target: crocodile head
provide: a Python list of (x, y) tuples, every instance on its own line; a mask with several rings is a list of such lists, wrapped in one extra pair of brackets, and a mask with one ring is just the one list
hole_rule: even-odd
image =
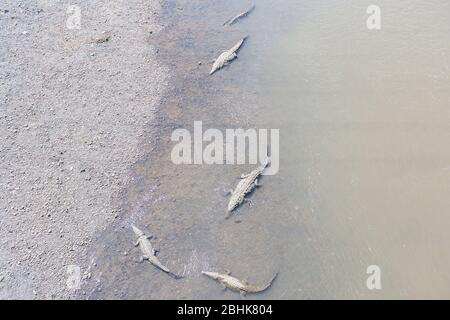
[(231, 200), (227, 208), (227, 213), (231, 213), (237, 206), (237, 203), (233, 201), (232, 203)]
[(132, 228), (137, 237), (140, 237), (145, 235), (142, 231), (133, 225), (132, 224)]
[(237, 208), (242, 201), (240, 201), (244, 199), (240, 199), (240, 195), (237, 193), (232, 194), (232, 195), (228, 204), (227, 211), (230, 215), (232, 211)]
[(221, 279), (221, 275), (219, 273), (215, 272), (208, 272), (202, 271), (202, 274), (216, 280), (220, 280)]

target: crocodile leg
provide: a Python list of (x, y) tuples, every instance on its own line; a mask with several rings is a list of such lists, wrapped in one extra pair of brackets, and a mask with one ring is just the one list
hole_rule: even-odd
[(226, 191), (224, 195), (225, 196), (231, 195), (235, 192), (233, 191), (235, 190), (231, 189), (227, 191)]
[(253, 204), (252, 200), (245, 198), (244, 198), (243, 202), (248, 203), (251, 208), (253, 205)]
[(261, 185), (260, 183), (259, 185), (259, 180), (257, 179), (255, 179), (254, 184), (256, 187), (260, 187)]
[(250, 174), (242, 174), (240, 178), (243, 179), (247, 178), (249, 175)]
[(231, 271), (230, 271), (226, 269), (225, 272), (226, 275), (231, 275)]

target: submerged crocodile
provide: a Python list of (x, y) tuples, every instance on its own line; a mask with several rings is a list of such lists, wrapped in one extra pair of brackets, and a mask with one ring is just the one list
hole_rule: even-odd
[(223, 67), (228, 64), (237, 57), (237, 52), (240, 48), (246, 39), (248, 37), (245, 37), (239, 41), (235, 46), (219, 55), (220, 56), (216, 59), (210, 72), (210, 76), (211, 75)]
[(223, 26), (230, 26), (235, 23), (239, 21), (241, 19), (249, 15), (255, 8), (254, 4), (253, 6), (246, 11), (241, 13), (234, 17), (230, 19), (225, 22), (224, 22)]
[(248, 293), (257, 293), (262, 292), (266, 290), (270, 287), (277, 276), (278, 272), (274, 275), (267, 285), (262, 287), (253, 286), (249, 285), (246, 281), (242, 281), (232, 276), (230, 271), (226, 272), (225, 274), (221, 274), (217, 272), (208, 272), (202, 271), (202, 274), (211, 278), (215, 280), (220, 283), (223, 289), (229, 288), (229, 289), (240, 292), (242, 296)]
[(167, 267), (162, 264), (156, 256), (157, 251), (152, 245), (150, 241), (152, 237), (146, 235), (139, 229), (132, 224), (132, 228), (137, 238), (137, 242), (136, 240), (135, 246), (139, 246), (141, 250), (143, 255), (141, 257), (140, 261), (148, 260), (151, 264), (170, 275), (177, 279), (182, 277), (175, 274), (170, 271)]
[(232, 211), (238, 207), (241, 203), (247, 200), (245, 196), (249, 193), (256, 187), (260, 186), (258, 183), (258, 177), (263, 173), (264, 169), (268, 166), (269, 162), (269, 158), (267, 158), (264, 164), (254, 170), (248, 174), (241, 175), (241, 179), (234, 190), (230, 190), (231, 196), (228, 206), (227, 210), (228, 214), (227, 219), (231, 216)]

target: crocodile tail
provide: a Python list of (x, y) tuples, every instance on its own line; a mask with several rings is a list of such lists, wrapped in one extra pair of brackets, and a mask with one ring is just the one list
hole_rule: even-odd
[(184, 277), (181, 275), (179, 275), (172, 272), (168, 272), (169, 275), (175, 279), (181, 279)]
[(225, 219), (227, 220), (231, 218), (233, 216), (234, 212), (232, 211), (226, 210), (226, 214)]
[(246, 11), (224, 22), (223, 26), (227, 25), (230, 26), (241, 19), (247, 16), (255, 9), (255, 5), (254, 5), (251, 7)]
[(268, 289), (272, 284), (275, 279), (278, 275), (279, 272), (276, 272), (272, 278), (266, 286), (260, 288), (256, 288), (256, 289), (252, 291), (255, 292), (262, 292)]
[(257, 7), (254, 5), (253, 5), (246, 11), (245, 16), (249, 15), (252, 11), (255, 11), (253, 10)]
[(232, 22), (233, 18), (231, 18), (227, 20), (223, 23), (223, 26), (227, 26), (228, 25), (229, 27), (231, 20)]
[(149, 261), (151, 262), (151, 263), (158, 268), (163, 271), (167, 273), (171, 273), (169, 269), (170, 268), (168, 268), (162, 264), (159, 260), (155, 259)]
[(262, 172), (268, 165), (269, 165), (271, 161), (269, 157), (270, 156), (266, 156), (266, 160), (262, 164), (260, 168)]
[(241, 39), (236, 45), (229, 50), (230, 51), (236, 53), (240, 49), (243, 44), (248, 38), (249, 36), (247, 35)]
[(164, 272), (167, 273), (167, 274), (175, 279), (179, 279), (183, 278), (183, 276), (176, 274), (169, 270), (168, 268), (161, 264), (158, 264), (157, 267)]

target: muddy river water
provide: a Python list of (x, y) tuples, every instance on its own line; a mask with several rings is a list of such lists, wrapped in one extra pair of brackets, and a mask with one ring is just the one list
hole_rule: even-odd
[[(226, 29), (221, 22), (250, 6), (251, 1), (167, 1), (163, 14), (165, 29), (155, 36), (162, 61), (172, 72), (168, 90), (161, 104), (156, 125), (149, 129), (149, 139), (158, 138), (151, 151), (132, 170), (134, 180), (116, 201), (121, 209), (121, 218), (101, 235), (91, 254), (97, 265), (93, 271), (91, 298), (180, 299), (238, 299), (239, 294), (221, 290), (220, 286), (200, 274), (202, 270), (232, 271), (235, 276), (257, 285), (266, 283), (276, 270), (279, 276), (268, 291), (250, 297), (255, 299), (374, 298), (450, 298), (450, 234), (450, 108), (450, 2), (443, 0), (376, 1), (380, 11), (380, 30), (369, 30), (367, 9), (374, 1), (285, 0), (281, 1), (257, 1), (255, 10), (248, 18)], [(171, 134), (177, 127), (192, 130), (194, 121), (202, 120), (204, 128), (274, 128), (280, 130), (279, 173), (261, 178), (262, 187), (250, 196), (254, 206), (243, 205), (229, 221), (224, 219), (228, 199), (222, 193), (236, 185), (239, 175), (252, 169), (253, 165), (174, 165), (171, 160)], [(176, 281), (146, 263), (138, 264), (139, 250), (134, 248), (130, 222), (155, 235), (160, 259), (185, 278)], [(208, 76), (210, 61), (245, 35), (250, 35), (236, 61), (213, 76)], [(368, 266), (375, 266), (382, 288), (368, 290)]]

